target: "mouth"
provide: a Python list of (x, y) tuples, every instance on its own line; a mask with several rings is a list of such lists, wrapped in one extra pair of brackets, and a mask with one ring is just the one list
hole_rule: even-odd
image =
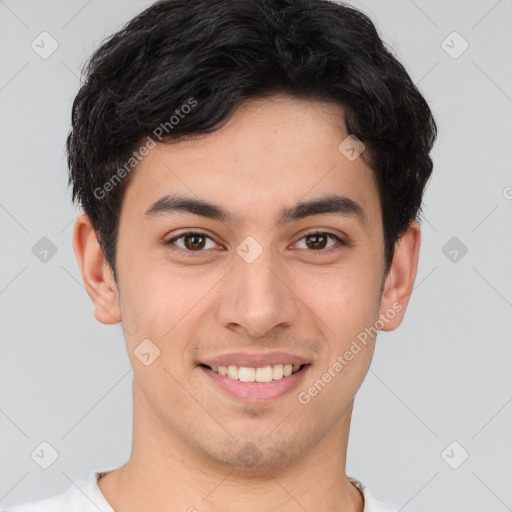
[(233, 365), (210, 366), (205, 364), (199, 364), (204, 368), (208, 369), (215, 373), (233, 380), (238, 380), (244, 382), (250, 382), (265, 383), (270, 381), (283, 379), (302, 370), (307, 364), (300, 365), (288, 363), (288, 364), (267, 365), (263, 367), (248, 367)]
[(285, 364), (269, 365), (262, 367), (240, 367), (236, 365), (218, 366), (211, 366), (204, 364), (197, 365), (215, 387), (232, 398), (254, 403), (260, 403), (278, 399), (288, 394), (302, 382), (309, 370), (311, 364), (303, 364), (299, 365)]

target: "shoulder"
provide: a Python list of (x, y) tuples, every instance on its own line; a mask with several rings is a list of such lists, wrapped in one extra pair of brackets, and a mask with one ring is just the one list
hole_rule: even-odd
[(360, 491), (363, 496), (364, 500), (364, 507), (363, 512), (408, 512), (407, 510), (376, 499), (370, 491), (368, 487), (359, 480), (353, 477), (347, 475), (348, 480)]
[(60, 512), (64, 510), (65, 505), (66, 501), (66, 494), (61, 494), (56, 496), (20, 504), (7, 509), (3, 512), (46, 512), (51, 510), (56, 512)]
[(74, 512), (114, 512), (101, 492), (97, 484), (98, 477), (107, 472), (92, 472), (87, 479), (75, 481), (66, 493), (34, 501), (23, 503), (9, 508), (2, 512), (68, 512), (72, 510)]

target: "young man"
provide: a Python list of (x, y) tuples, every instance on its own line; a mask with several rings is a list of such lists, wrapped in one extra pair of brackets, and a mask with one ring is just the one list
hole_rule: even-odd
[(84, 209), (74, 225), (73, 245), (84, 283), (95, 307), (95, 318), (104, 324), (122, 323), (133, 372), (133, 444), (129, 460), (117, 469), (96, 471), (65, 494), (12, 508), (12, 512), (39, 511), (240, 511), (381, 512), (397, 510), (375, 499), (362, 482), (344, 472), (353, 400), (369, 368), (378, 330), (396, 330), (404, 316), (416, 275), (421, 233), (417, 217), (433, 164), (429, 156), (437, 128), (427, 104), (404, 69), (385, 48), (369, 18), (351, 7), (322, 0), (163, 0), (148, 8), (96, 50), (86, 70), (86, 79), (75, 100), (67, 148), (73, 197)]

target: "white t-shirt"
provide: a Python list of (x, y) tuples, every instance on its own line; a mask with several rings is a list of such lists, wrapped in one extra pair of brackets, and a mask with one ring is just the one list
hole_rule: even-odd
[[(97, 484), (98, 478), (109, 472), (110, 471), (94, 472), (85, 480), (77, 480), (66, 493), (36, 501), (28, 502), (10, 508), (3, 512), (115, 512), (100, 490)], [(364, 500), (364, 507), (363, 512), (398, 512), (398, 508), (386, 503), (376, 500), (364, 484), (351, 476), (346, 477), (359, 489), (363, 496)], [(408, 512), (402, 509), (401, 512)]]

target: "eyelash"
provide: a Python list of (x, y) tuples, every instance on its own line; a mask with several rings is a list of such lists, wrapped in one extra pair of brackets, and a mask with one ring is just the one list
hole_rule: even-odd
[[(312, 250), (304, 249), (306, 251), (314, 254), (329, 253), (338, 251), (351, 244), (331, 232), (315, 231), (302, 236), (297, 242), (309, 237), (317, 235), (327, 235), (338, 242), (338, 246), (333, 246), (326, 249), (321, 249), (317, 250), (311, 249)], [(178, 240), (190, 236), (198, 235), (209, 239), (213, 241), (209, 236), (202, 232), (196, 231), (187, 231), (165, 242), (165, 245), (171, 245)], [(194, 257), (199, 256), (206, 252), (205, 250), (192, 251), (179, 248), (172, 249), (188, 257)]]

